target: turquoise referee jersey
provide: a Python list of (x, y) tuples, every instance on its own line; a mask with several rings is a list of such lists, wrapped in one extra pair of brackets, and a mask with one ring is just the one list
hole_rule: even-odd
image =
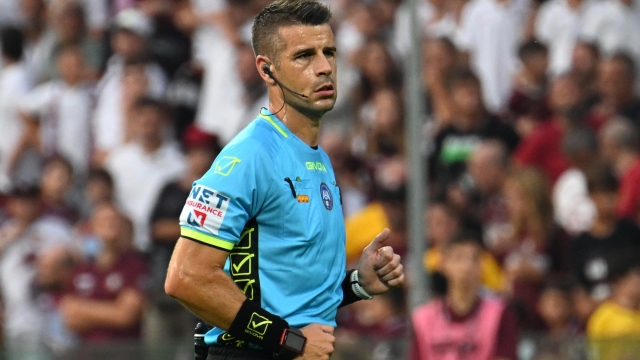
[[(276, 116), (262, 113), (221, 151), (208, 172), (194, 183), (180, 218), (181, 236), (231, 253), (224, 269), (249, 299), (260, 304), (266, 310), (283, 318), (292, 326), (300, 328), (312, 323), (336, 326), (335, 315), (343, 297), (341, 283), (346, 274), (345, 232), (340, 193), (328, 155), (320, 148), (314, 149), (295, 136)], [(205, 342), (240, 346), (247, 345), (219, 329), (215, 328), (205, 335)]]

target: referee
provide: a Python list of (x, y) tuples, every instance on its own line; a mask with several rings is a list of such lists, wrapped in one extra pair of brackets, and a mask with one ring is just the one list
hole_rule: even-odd
[(332, 14), (326, 6), (315, 0), (278, 0), (261, 11), (253, 21), (252, 44), (256, 57), (256, 67), (268, 87), (269, 109), (265, 109), (223, 149), (208, 172), (194, 183), (180, 218), (181, 236), (175, 248), (169, 267), (165, 287), (166, 292), (214, 328), (205, 335), (205, 342), (210, 346), (208, 360), (235, 359), (252, 360), (275, 359), (328, 359), (333, 354), (335, 317), (339, 307), (386, 292), (402, 284), (404, 276), (400, 258), (385, 242), (390, 234), (387, 228), (364, 250), (357, 269), (346, 270), (345, 234), (340, 191), (328, 156), (318, 145), (321, 117), (333, 108), (336, 100), (336, 44), (329, 23)]

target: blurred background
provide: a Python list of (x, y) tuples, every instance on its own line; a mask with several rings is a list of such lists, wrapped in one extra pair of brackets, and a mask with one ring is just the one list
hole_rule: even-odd
[[(428, 175), (423, 186), (428, 196), (422, 238), (427, 249), (421, 269), (428, 274), (431, 304), (445, 303), (445, 320), (437, 327), (408, 308), (406, 297), (421, 276), (409, 272), (405, 288), (340, 310), (335, 359), (444, 359), (449, 345), (457, 359), (472, 359), (475, 348), (494, 348), (494, 359), (640, 359), (640, 260), (640, 182), (640, 0), (419, 0), (416, 13), (400, 0), (326, 0), (333, 12), (332, 24), (338, 46), (339, 94), (335, 109), (324, 117), (320, 146), (330, 155), (341, 190), (346, 223), (348, 261), (354, 266), (363, 248), (385, 227), (392, 228), (391, 246), (407, 258), (407, 199), (408, 177), (405, 102), (405, 62), (413, 49), (409, 19), (415, 13), (420, 31), (422, 103), (427, 110), (421, 123), (419, 151)], [(195, 318), (163, 293), (163, 283), (172, 249), (179, 236), (178, 218), (193, 181), (207, 171), (219, 150), (267, 104), (266, 90), (255, 68), (249, 29), (253, 18), (270, 0), (0, 0), (0, 281), (2, 359), (192, 359)], [(445, 334), (439, 358), (420, 349), (424, 331)], [(481, 317), (477, 299), (498, 299), (501, 311)]]

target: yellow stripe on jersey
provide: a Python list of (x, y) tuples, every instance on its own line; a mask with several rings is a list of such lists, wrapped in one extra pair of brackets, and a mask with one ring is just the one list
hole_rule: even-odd
[(226, 250), (232, 250), (235, 244), (231, 242), (214, 237), (185, 227), (181, 227), (181, 236), (202, 242), (206, 244)]
[(261, 114), (260, 116), (266, 120), (270, 123), (286, 138), (288, 138), (288, 134), (281, 128), (280, 129), (279, 125), (268, 116)]

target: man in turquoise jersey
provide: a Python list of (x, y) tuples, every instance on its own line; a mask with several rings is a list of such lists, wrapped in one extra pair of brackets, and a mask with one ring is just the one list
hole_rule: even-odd
[(165, 285), (165, 291), (214, 328), (205, 335), (205, 342), (210, 345), (208, 360), (237, 359), (328, 359), (333, 353), (335, 318), (338, 307), (383, 293), (402, 284), (404, 276), (400, 257), (384, 244), (390, 234), (387, 228), (364, 250), (357, 270), (346, 270), (345, 234), (340, 191), (328, 156), (318, 145), (321, 117), (333, 108), (336, 98), (336, 45), (329, 23), (331, 15), (329, 9), (315, 0), (278, 0), (261, 11), (253, 22), (252, 37), (257, 69), (268, 86), (270, 105), (225, 147), (205, 175), (194, 183), (180, 218), (181, 236), (174, 250)]

